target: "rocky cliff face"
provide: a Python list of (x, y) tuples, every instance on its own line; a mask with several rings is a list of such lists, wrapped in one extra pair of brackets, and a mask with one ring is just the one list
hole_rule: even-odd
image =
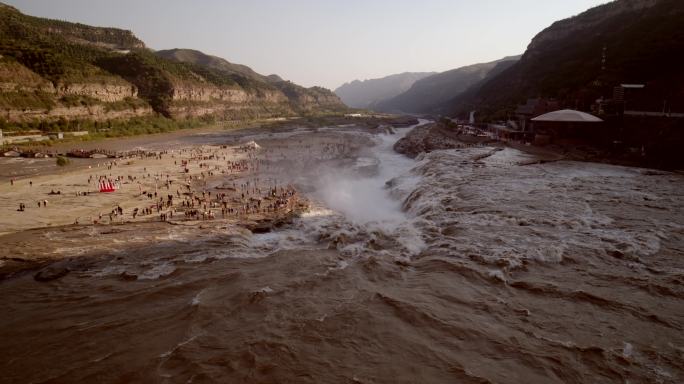
[(106, 102), (114, 102), (137, 97), (138, 93), (137, 88), (132, 84), (115, 77), (83, 79), (82, 82), (60, 82), (56, 85), (15, 61), (0, 56), (0, 92), (41, 92), (51, 94), (57, 97), (68, 96), (83, 96)]
[(221, 101), (231, 103), (244, 103), (250, 100), (250, 95), (245, 91), (243, 89), (227, 88), (222, 89), (217, 87), (205, 85), (205, 86), (183, 83), (178, 83), (173, 86), (172, 97), (173, 101), (211, 102), (216, 101)]
[[(289, 104), (290, 114), (323, 110), (342, 110), (346, 108), (337, 95), (327, 89), (320, 87), (305, 88), (274, 75), (265, 76), (257, 73), (247, 66), (232, 63), (221, 58), (205, 54), (199, 51), (187, 49), (175, 49), (155, 52), (156, 56), (175, 62), (182, 63), (198, 74), (198, 78), (205, 81), (198, 86), (196, 80), (190, 88), (185, 85), (175, 84), (173, 88), (183, 88), (174, 93), (174, 100), (210, 101), (223, 100), (241, 103), (247, 102), (280, 107), (284, 104)], [(237, 84), (226, 89), (225, 85), (220, 84), (216, 87), (212, 87), (207, 82), (214, 74), (236, 80)], [(234, 88), (243, 88), (242, 98), (234, 99)]]
[(336, 97), (332, 95), (317, 92), (313, 92), (307, 93), (302, 92), (293, 97), (291, 101), (297, 107), (304, 110), (311, 110), (320, 107), (331, 107), (335, 108), (339, 106), (340, 100)]
[(533, 51), (547, 43), (563, 39), (576, 32), (594, 27), (612, 18), (625, 14), (644, 10), (654, 6), (661, 0), (619, 0), (600, 6), (591, 9), (577, 16), (555, 22), (552, 25), (536, 35), (528, 46), (528, 52)]
[(211, 114), (222, 116), (228, 111), (247, 110), (260, 110), (259, 116), (288, 116), (321, 110), (341, 110), (346, 108), (337, 97), (329, 91), (324, 89), (307, 89), (294, 85), (285, 85), (281, 90), (278, 84), (274, 88), (246, 89), (238, 87), (220, 87), (205, 83), (175, 81), (172, 88), (172, 115), (177, 117), (182, 116), (199, 116)]
[(169, 109), (171, 115), (176, 118), (200, 117), (209, 115), (220, 119), (237, 120), (244, 118), (251, 118), (281, 116), (288, 116), (294, 114), (289, 104), (289, 99), (282, 93), (275, 89), (271, 90), (250, 91), (237, 87), (219, 87), (208, 84), (201, 84), (190, 82), (177, 82), (173, 84), (172, 95), (172, 102)]
[(101, 121), (155, 115), (177, 119), (210, 115), (219, 119), (238, 120), (242, 118), (269, 117), (343, 110), (345, 106), (331, 91), (319, 87), (305, 88), (282, 80), (276, 76), (263, 76), (244, 66), (192, 50), (173, 50), (157, 54), (145, 48), (145, 44), (134, 36), (132, 32), (113, 28), (102, 28), (23, 15), (18, 10), (0, 3), (0, 121), (0, 126), (11, 129), (14, 123), (34, 122), (33, 127), (52, 129), (41, 122), (72, 120)]
[(342, 102), (339, 97), (327, 89), (320, 87), (305, 88), (288, 81), (282, 81), (273, 83), (275, 87), (279, 89), (288, 99), (291, 107), (296, 113), (309, 112), (317, 110), (324, 111), (336, 111), (345, 110), (346, 106)]
[(23, 123), (35, 121), (54, 122), (61, 120), (86, 120), (99, 122), (118, 119), (127, 119), (152, 115), (154, 112), (149, 106), (133, 108), (127, 108), (120, 110), (111, 110), (105, 105), (94, 105), (90, 106), (60, 106), (48, 109), (7, 109), (0, 111), (0, 118), (4, 118), (6, 122)]
[(288, 100), (283, 93), (273, 90), (265, 90), (258, 93), (250, 92), (238, 87), (219, 87), (208, 84), (200, 84), (180, 81), (182, 82), (174, 82), (173, 89), (172, 100), (177, 101), (208, 102), (221, 102), (238, 104), (252, 102), (260, 102), (276, 104), (286, 103)]
[(78, 96), (84, 96), (108, 103), (121, 101), (127, 98), (136, 98), (138, 94), (137, 88), (131, 84), (94, 83), (72, 83), (70, 84), (59, 84), (56, 88), (56, 92), (58, 96), (65, 96), (69, 95)]
[[(0, 118), (10, 123), (21, 123), (35, 121), (55, 121), (60, 119), (86, 119), (96, 121), (144, 116), (153, 114), (152, 109), (137, 97), (139, 92), (136, 87), (120, 78), (112, 77), (85, 79), (81, 83), (60, 82), (55, 85), (24, 66), (8, 58), (2, 57), (0, 61)], [(128, 106), (124, 101), (135, 101)]]
[(646, 84), (642, 97), (655, 103), (648, 108), (662, 109), (663, 100), (667, 100), (668, 106), (674, 112), (684, 109), (684, 81), (680, 61), (674, 58), (673, 54), (684, 51), (684, 3), (680, 0), (617, 0), (588, 10), (576, 16), (556, 22), (534, 37), (520, 61), (489, 80), (477, 89), (454, 100), (451, 114), (463, 116), (476, 109), (480, 116), (490, 119), (505, 119), (521, 103), (529, 98), (540, 97), (556, 99), (562, 107), (589, 111), (598, 98), (611, 98), (614, 86), (626, 83)]

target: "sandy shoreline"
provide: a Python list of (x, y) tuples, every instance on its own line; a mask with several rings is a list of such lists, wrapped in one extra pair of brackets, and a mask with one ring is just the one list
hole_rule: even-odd
[[(98, 148), (118, 152), (140, 151), (127, 157), (98, 159), (72, 159), (70, 166), (57, 167), (54, 159), (0, 158), (0, 222), (0, 279), (24, 270), (33, 270), (58, 261), (82, 263), (82, 256), (98, 256), (133, 246), (144, 246), (160, 239), (181, 237), (190, 239), (206, 236), (247, 236), (253, 233), (262, 233), (284, 224), (308, 209), (309, 200), (281, 177), (293, 166), (305, 169), (307, 162), (347, 158), (361, 147), (343, 131), (381, 132), (386, 125), (405, 126), (416, 120), (402, 118), (317, 121), (255, 126), (227, 130), (220, 126), (144, 136), (110, 139), (80, 143), (60, 144), (55, 150)], [(116, 192), (99, 192), (102, 181), (116, 186)]]
[[(138, 236), (140, 245), (153, 240), (159, 231), (170, 228), (177, 232), (180, 225), (184, 231), (238, 235), (245, 231), (265, 232), (306, 210), (308, 202), (290, 185), (285, 184), (269, 169), (298, 145), (302, 147), (323, 146), (321, 140), (335, 141), (329, 137), (318, 135), (304, 143), (300, 137), (295, 141), (282, 138), (271, 140), (273, 148), (262, 148), (253, 141), (242, 140), (244, 135), (258, 133), (268, 142), (273, 130), (256, 131), (248, 130), (238, 134), (210, 130), (107, 141), (109, 148), (120, 149), (147, 148), (137, 156), (115, 159), (88, 159), (75, 166), (42, 170), (31, 176), (0, 183), (0, 210), (5, 213), (0, 218), (0, 240), (4, 245), (0, 255), (0, 275), (7, 275), (26, 268), (35, 268), (54, 261), (83, 254), (95, 249), (107, 249), (109, 240), (98, 241), (87, 233), (106, 234), (105, 238), (118, 238), (123, 242), (128, 231)], [(100, 182), (110, 183), (117, 186), (116, 192), (99, 192)], [(16, 166), (30, 166), (35, 159), (18, 159)], [(26, 207), (20, 211), (20, 203)]]

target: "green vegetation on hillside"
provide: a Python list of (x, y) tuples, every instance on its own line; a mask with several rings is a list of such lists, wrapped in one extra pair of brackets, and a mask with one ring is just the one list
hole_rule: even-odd
[(219, 71), (228, 75), (236, 75), (261, 82), (273, 81), (265, 76), (258, 74), (250, 68), (246, 66), (229, 62), (225, 59), (205, 54), (199, 51), (190, 49), (172, 49), (170, 50), (155, 51), (155, 55), (170, 61), (192, 64), (197, 68), (206, 68)]
[[(198, 51), (178, 50), (168, 57), (151, 51), (129, 31), (112, 28), (102, 28), (23, 15), (15, 9), (0, 3), (0, 59), (4, 64), (5, 82), (16, 83), (16, 91), (0, 92), (0, 107), (9, 110), (49, 110), (60, 107), (104, 106), (104, 111), (115, 111), (150, 106), (158, 114), (166, 118), (173, 118), (174, 107), (185, 102), (199, 111), (211, 108), (217, 117), (227, 118), (279, 114), (285, 115), (312, 110), (328, 110), (344, 108), (343, 104), (330, 91), (322, 89), (308, 89), (292, 84), (285, 86), (294, 90), (289, 105), (285, 102), (275, 79), (260, 75), (245, 66), (234, 64)], [(199, 101), (192, 99), (174, 100), (178, 86), (202, 93), (202, 88), (243, 90), (249, 95), (247, 105), (232, 106), (230, 102), (217, 100)], [(69, 95), (69, 87), (76, 84), (76, 94), (81, 85), (93, 86), (102, 85), (105, 94), (109, 85), (137, 87), (137, 96), (114, 102), (103, 102), (111, 98), (93, 92), (90, 97)], [(181, 115), (195, 115), (190, 110)], [(273, 105), (266, 107), (261, 105), (269, 103)]]
[[(684, 3), (678, 0), (659, 0), (654, 5), (645, 8), (631, 7), (644, 1), (616, 1), (592, 9), (575, 17), (557, 22), (536, 36), (520, 61), (474, 90), (467, 92), (452, 102), (452, 113), (464, 115), (471, 110), (478, 110), (481, 116), (491, 119), (507, 115), (528, 98), (539, 97), (555, 98), (564, 106), (587, 110), (597, 98), (612, 96), (612, 87), (622, 83), (648, 84), (646, 89), (655, 105), (662, 105), (664, 100), (680, 109), (684, 106), (684, 78), (681, 67), (681, 61), (675, 58), (677, 53), (684, 51)], [(605, 47), (605, 68), (601, 67)]]
[(31, 92), (23, 91), (15, 91), (11, 92), (0, 92), (0, 109), (7, 109), (30, 110), (34, 109), (49, 110), (56, 106), (53, 95), (40, 91)]
[(64, 95), (59, 100), (60, 104), (67, 107), (79, 107), (84, 106), (86, 107), (95, 105), (100, 103), (100, 101), (91, 97), (83, 95)]
[(56, 121), (35, 121), (20, 123), (8, 123), (0, 118), (0, 130), (6, 133), (22, 133), (39, 131), (44, 133), (89, 131), (90, 135), (78, 138), (88, 140), (95, 138), (131, 136), (136, 135), (169, 132), (181, 129), (186, 129), (209, 125), (217, 122), (210, 116), (179, 120), (170, 119), (160, 116), (148, 116), (126, 119), (116, 119), (104, 121), (82, 120), (72, 120), (60, 119)]
[(280, 91), (289, 99), (291, 108), (298, 113), (306, 113), (312, 109), (318, 109), (322, 111), (334, 111), (346, 109), (344, 105), (331, 91), (321, 87), (305, 88), (291, 82), (282, 80), (276, 75), (264, 76), (255, 72), (250, 68), (242, 65), (231, 63), (223, 59), (205, 54), (198, 51), (186, 49), (175, 49), (171, 50), (154, 52), (159, 57), (179, 63), (185, 64), (189, 70), (199, 75), (205, 80), (217, 86), (232, 86), (231, 82), (248, 91), (262, 96), (265, 91)]
[(37, 41), (53, 39), (58, 36), (66, 41), (73, 41), (86, 42), (95, 45), (107, 45), (121, 49), (144, 48), (144, 43), (135, 37), (132, 32), (113, 28), (94, 27), (82, 24), (30, 16), (20, 13), (17, 9), (0, 3), (0, 34), (4, 39)]
[[(157, 66), (151, 56), (140, 52), (133, 52), (126, 55), (114, 56), (100, 58), (96, 63), (102, 68), (112, 73), (115, 73), (134, 84), (138, 87), (139, 96), (146, 100), (152, 107), (157, 112), (166, 117), (171, 117), (170, 106), (173, 95), (173, 85), (172, 80), (168, 73), (163, 67)], [(178, 68), (172, 68), (179, 72)]]
[(106, 111), (111, 111), (136, 110), (142, 108), (150, 107), (148, 103), (138, 98), (127, 97), (122, 100), (114, 102), (106, 103), (104, 105)]

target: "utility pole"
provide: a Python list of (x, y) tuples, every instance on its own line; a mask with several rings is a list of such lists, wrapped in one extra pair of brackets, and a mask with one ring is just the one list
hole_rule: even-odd
[(604, 45), (602, 49), (602, 55), (601, 68), (602, 74), (605, 72), (607, 60), (607, 47)]

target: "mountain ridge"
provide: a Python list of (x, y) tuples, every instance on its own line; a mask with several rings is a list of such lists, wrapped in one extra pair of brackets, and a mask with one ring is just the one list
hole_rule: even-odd
[(435, 74), (435, 72), (405, 72), (391, 75), (380, 78), (361, 80), (355, 80), (345, 83), (333, 91), (339, 96), (346, 105), (356, 108), (371, 108), (376, 104), (386, 99), (394, 97), (406, 91), (417, 81), (428, 76)]
[(374, 109), (384, 112), (427, 113), (434, 113), (441, 109), (443, 104), (482, 80), (486, 77), (488, 73), (500, 63), (518, 60), (520, 56), (508, 56), (501, 59), (489, 62), (468, 65), (435, 74), (417, 81), (405, 92), (395, 97), (382, 101), (376, 105)]
[(176, 62), (212, 69), (233, 78), (243, 76), (247, 79), (263, 83), (264, 88), (282, 92), (288, 99), (293, 109), (300, 112), (313, 110), (305, 105), (314, 104), (331, 108), (341, 108), (339, 101), (330, 90), (317, 86), (307, 88), (283, 79), (275, 73), (267, 76), (259, 74), (246, 65), (232, 63), (223, 58), (206, 54), (198, 50), (177, 48), (169, 50), (155, 51), (154, 54), (159, 57)]
[(534, 37), (519, 62), (488, 81), (477, 90), (464, 93), (452, 101), (450, 114), (464, 116), (471, 110), (479, 110), (484, 118), (498, 119), (510, 114), (516, 106), (527, 99), (540, 97), (557, 99), (562, 105), (576, 109), (588, 110), (597, 98), (612, 95), (612, 88), (622, 83), (636, 83), (647, 84), (646, 92), (662, 106), (663, 98), (671, 100), (679, 105), (684, 105), (684, 77), (676, 59), (678, 52), (684, 51), (684, 4), (676, 0), (620, 0), (598, 6), (572, 17), (555, 22)]
[(154, 51), (155, 55), (173, 61), (189, 63), (200, 65), (223, 71), (244, 75), (248, 77), (267, 81), (268, 77), (259, 74), (246, 65), (232, 63), (225, 59), (217, 56), (206, 54), (198, 50), (183, 48), (174, 48), (172, 49)]
[(193, 50), (191, 54), (205, 61), (179, 60), (164, 57), (164, 51), (158, 54), (151, 50), (130, 31), (116, 28), (98, 27), (25, 15), (13, 7), (0, 3), (0, 128), (11, 129), (22, 126), (51, 130), (77, 129), (84, 125), (97, 126), (97, 122), (159, 116), (174, 119), (204, 119), (235, 120), (323, 113), (337, 113), (347, 108), (331, 91), (318, 87), (305, 88), (274, 76), (264, 76), (254, 72), (251, 68)]

